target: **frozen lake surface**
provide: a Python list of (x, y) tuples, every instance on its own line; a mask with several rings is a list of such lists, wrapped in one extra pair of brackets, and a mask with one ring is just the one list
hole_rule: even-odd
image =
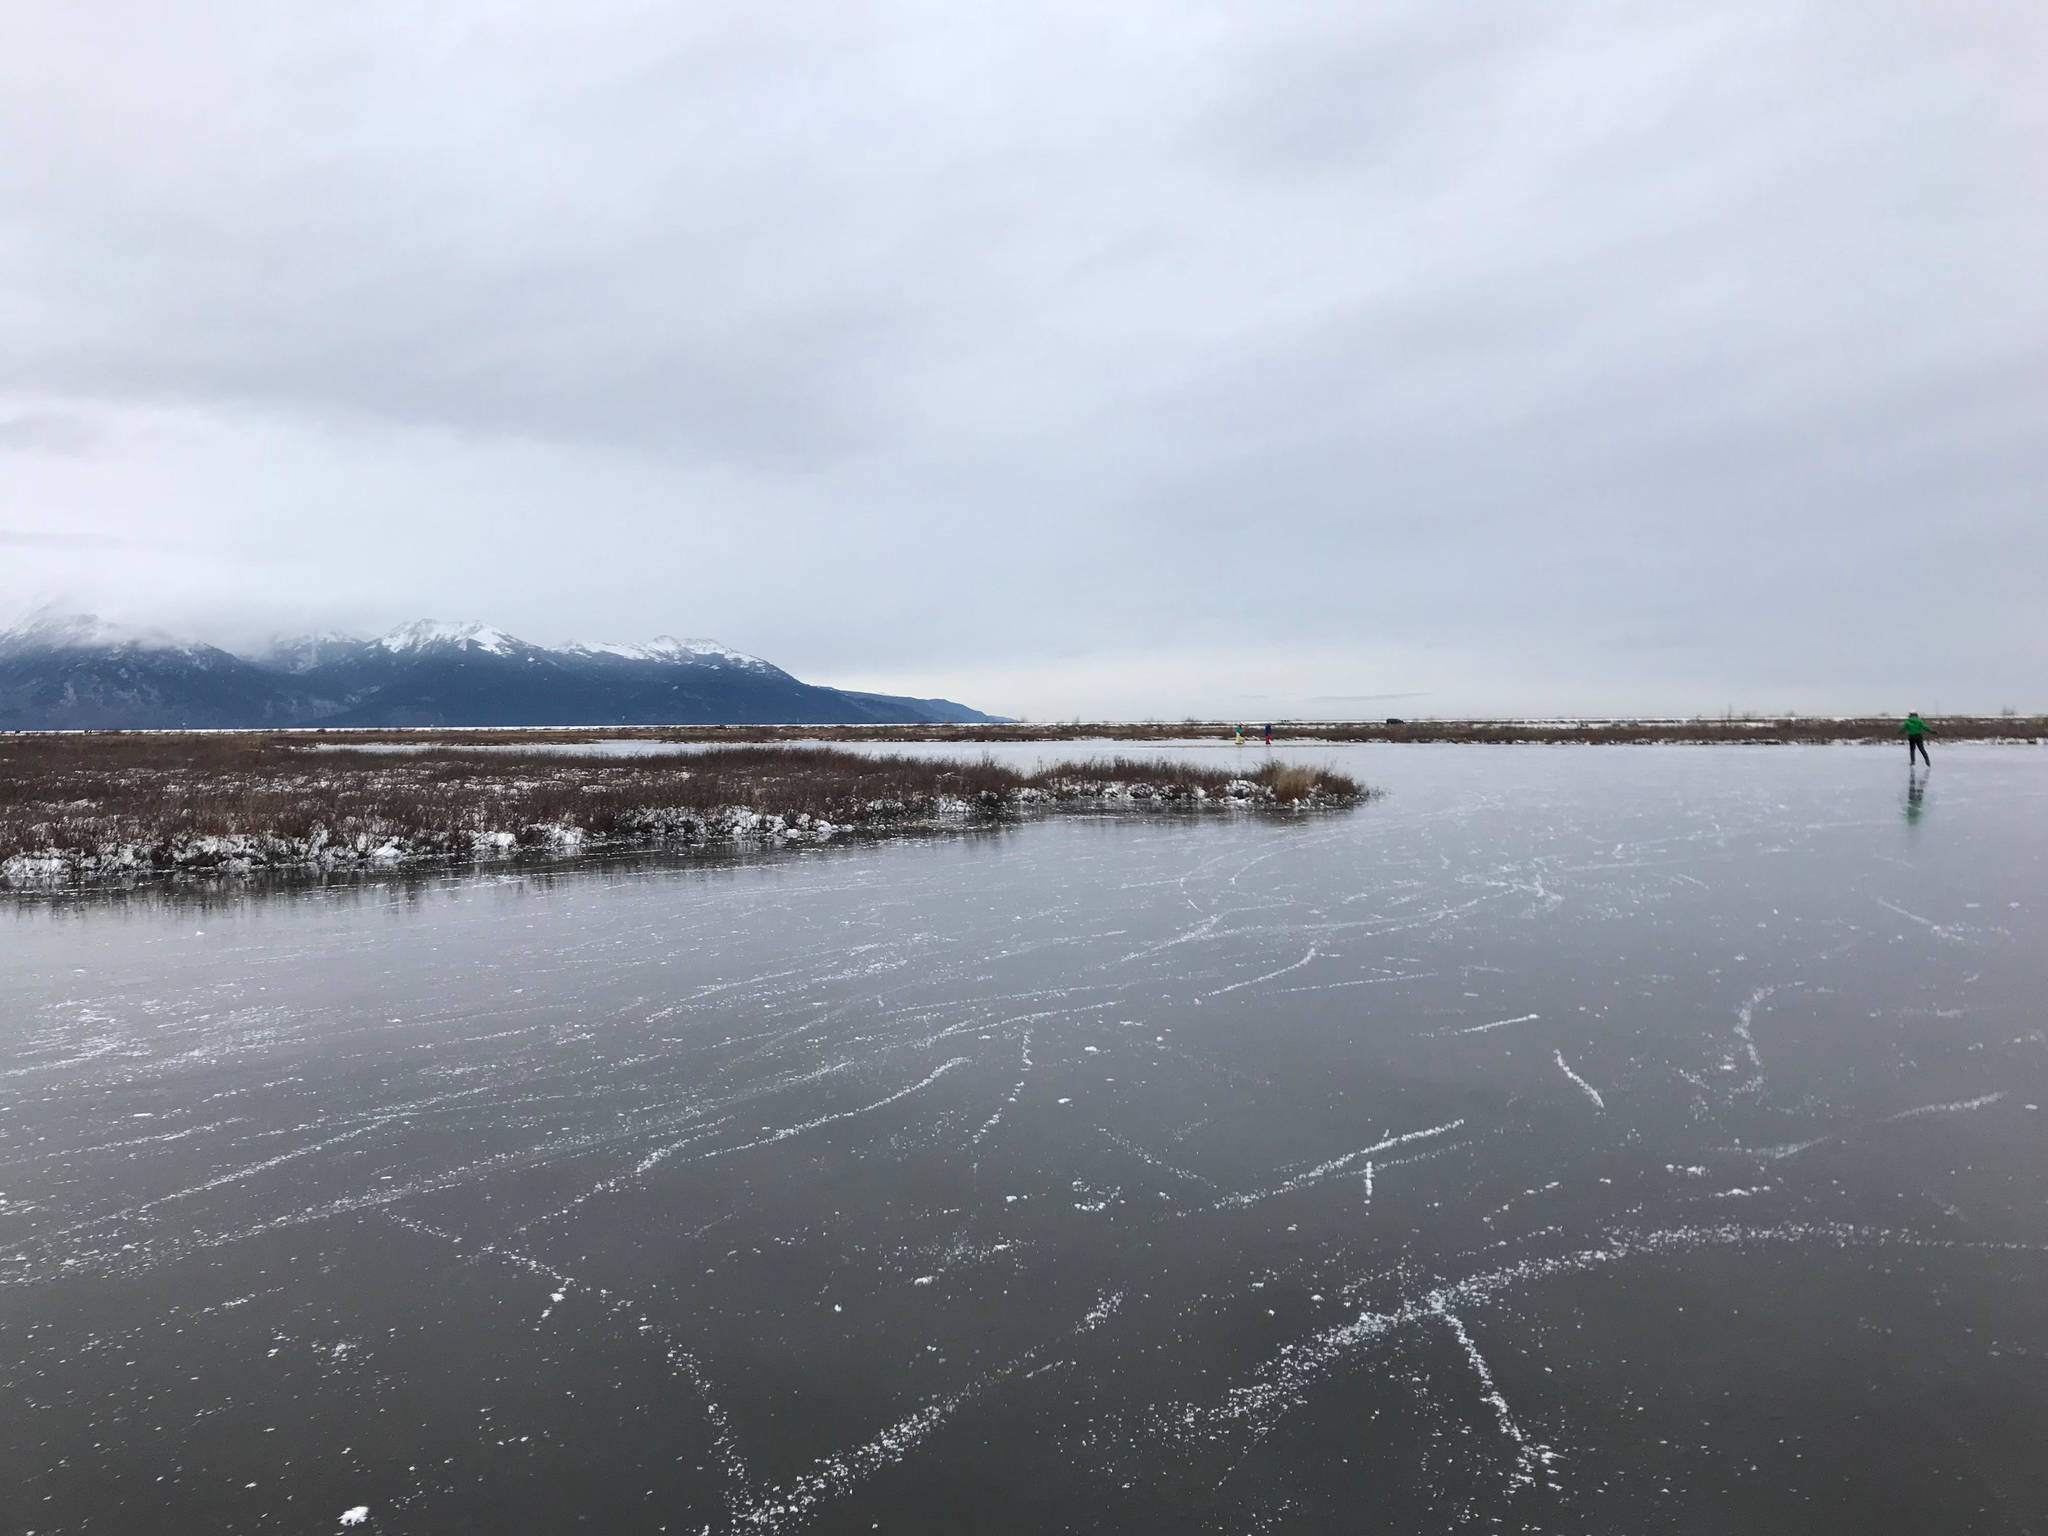
[(1299, 819), (1086, 817), (979, 835), (716, 862), (618, 862), (549, 873), (391, 878), (239, 896), (164, 893), (16, 903), (0, 919), (0, 1482), (11, 1531), (693, 1532), (2034, 1531), (2048, 1502), (2048, 924), (2048, 759), (2029, 749), (1955, 746), (1910, 800), (1901, 753), (1858, 748), (1316, 748), (1391, 793), (1352, 814)]

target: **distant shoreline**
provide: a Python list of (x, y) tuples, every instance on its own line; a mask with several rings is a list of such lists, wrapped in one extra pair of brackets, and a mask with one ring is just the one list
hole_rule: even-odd
[[(1185, 720), (958, 724), (536, 725), (184, 730), (5, 732), (4, 737), (272, 737), (300, 744), (310, 738), (350, 744), (432, 742), (435, 746), (557, 744), (569, 741), (635, 740), (698, 744), (825, 742), (829, 744), (886, 742), (946, 744), (1106, 741), (1137, 744), (1201, 741), (1232, 744), (1235, 722)], [(1899, 717), (1766, 716), (1760, 717), (1393, 719), (1374, 721), (1272, 721), (1275, 745), (1373, 743), (1770, 745), (1852, 743), (1897, 745)], [(2038, 745), (2048, 737), (2048, 715), (1926, 716), (1933, 741), (1993, 741)], [(1245, 721), (1244, 746), (1262, 744), (1265, 721)]]

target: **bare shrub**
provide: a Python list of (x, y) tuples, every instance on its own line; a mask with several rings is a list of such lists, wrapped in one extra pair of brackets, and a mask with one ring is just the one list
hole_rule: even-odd
[(1274, 765), (1264, 776), (1276, 799), (1284, 803), (1294, 803), (1312, 795), (1318, 786), (1319, 776), (1313, 768), (1296, 765)]

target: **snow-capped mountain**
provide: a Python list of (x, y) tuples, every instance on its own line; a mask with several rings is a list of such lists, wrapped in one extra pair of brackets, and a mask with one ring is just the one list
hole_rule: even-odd
[(494, 655), (508, 655), (521, 648), (531, 648), (502, 630), (477, 622), (455, 623), (421, 619), (402, 626), (378, 638), (373, 644), (395, 655), (416, 654), (439, 651), (475, 650)]
[(874, 695), (808, 685), (768, 662), (710, 640), (663, 637), (641, 644), (570, 644), (548, 649), (482, 623), (411, 622), (375, 639), (326, 634), (279, 640), (258, 656), (247, 657), (158, 633), (125, 630), (88, 616), (45, 616), (0, 636), (0, 729), (728, 723), (928, 723), (992, 718), (953, 702)]
[(86, 615), (40, 615), (23, 627), (0, 634), (0, 728), (107, 727), (208, 722), (229, 717), (255, 726), (292, 723), (298, 708), (289, 684), (265, 668), (213, 646), (182, 641), (161, 632), (129, 629)]
[(567, 642), (558, 648), (562, 653), (587, 656), (612, 656), (627, 660), (710, 664), (742, 667), (763, 672), (780, 672), (778, 668), (760, 658), (733, 650), (712, 639), (680, 639), (670, 636), (660, 636), (643, 644), (632, 644)]

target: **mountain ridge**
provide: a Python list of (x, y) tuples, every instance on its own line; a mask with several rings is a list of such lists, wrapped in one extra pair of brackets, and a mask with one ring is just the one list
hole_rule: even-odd
[(254, 656), (167, 634), (109, 624), (91, 615), (46, 613), (0, 635), (0, 730), (548, 725), (965, 723), (997, 719), (954, 701), (876, 694), (805, 683), (771, 663), (710, 640), (661, 636), (643, 644), (567, 642), (555, 647), (536, 645), (486, 623), (418, 620), (369, 639), (332, 633), (278, 638)]

